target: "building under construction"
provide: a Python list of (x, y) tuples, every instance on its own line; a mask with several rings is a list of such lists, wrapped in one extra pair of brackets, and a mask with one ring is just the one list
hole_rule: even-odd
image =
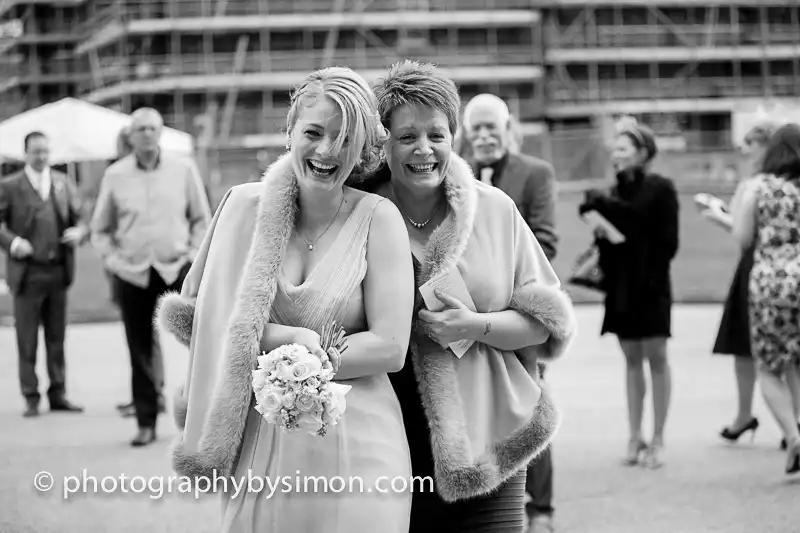
[[(596, 173), (610, 119), (619, 114), (632, 114), (655, 129), (662, 146), (673, 153), (661, 160), (670, 163), (670, 174), (679, 179), (688, 174), (716, 173), (735, 162), (732, 117), (739, 109), (751, 109), (761, 103), (800, 96), (800, 3), (796, 0), (599, 0), (593, 1), (559, 0), (542, 2), (547, 89), (546, 113), (549, 120), (554, 160), (559, 161), (564, 176), (589, 177)], [(709, 168), (709, 159), (719, 162)]]
[(290, 90), (311, 70), (333, 64), (348, 65), (374, 80), (393, 62), (405, 56), (438, 63), (459, 84), (464, 101), (485, 90), (506, 98), (527, 134), (551, 142), (528, 144), (555, 162), (560, 179), (596, 177), (605, 173), (605, 146), (610, 118), (619, 113), (633, 114), (656, 129), (663, 145), (679, 154), (731, 152), (731, 117), (738, 105), (798, 95), (800, 84), (800, 7), (796, 0), (671, 0), (219, 0), (92, 0), (84, 1), (0, 0), (0, 25), (23, 27), (17, 36), (0, 38), (0, 112), (7, 115), (70, 95), (126, 112), (148, 104), (162, 112), (168, 125), (193, 133), (197, 140), (201, 162), (215, 192), (235, 182), (253, 179), (286, 143), (282, 134)]
[(374, 81), (391, 63), (407, 56), (440, 64), (459, 85), (465, 98), (486, 90), (501, 95), (524, 122), (541, 119), (544, 106), (543, 63), (539, 13), (525, 0), (374, 0), (370, 1), (342, 0), (234, 0), (108, 1), (98, 0), (73, 9), (83, 20), (80, 40), (73, 46), (71, 60), (81, 74), (75, 80), (75, 91), (84, 100), (128, 112), (145, 105), (161, 110), (168, 125), (195, 134), (212, 185), (224, 189), (233, 181), (244, 181), (258, 177), (262, 169), (285, 146), (285, 120), (290, 91), (312, 70), (329, 65), (348, 65)]

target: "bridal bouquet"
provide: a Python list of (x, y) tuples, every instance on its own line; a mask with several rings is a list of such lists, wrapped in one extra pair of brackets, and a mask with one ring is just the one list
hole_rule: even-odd
[[(352, 387), (333, 382), (334, 369), (328, 356), (321, 358), (313, 354), (303, 345), (288, 343), (258, 357), (258, 368), (253, 370), (252, 384), (256, 400), (255, 409), (269, 422), (277, 425), (285, 432), (301, 431), (320, 436), (326, 436), (329, 427), (336, 426), (346, 409), (346, 395)], [(335, 321), (331, 328), (323, 328), (321, 344), (326, 353), (336, 350), (340, 355), (348, 348), (343, 344), (344, 330), (336, 327)]]

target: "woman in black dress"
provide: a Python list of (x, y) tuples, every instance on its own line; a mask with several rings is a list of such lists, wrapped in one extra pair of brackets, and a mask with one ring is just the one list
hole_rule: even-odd
[[(614, 245), (601, 234), (597, 239), (601, 268), (604, 274), (605, 314), (601, 334), (611, 333), (617, 336), (626, 359), (627, 392), (630, 438), (625, 464), (638, 465), (644, 452), (644, 466), (656, 469), (662, 465), (660, 454), (664, 444), (664, 432), (671, 396), (671, 374), (667, 356), (667, 340), (671, 335), (671, 262), (677, 253), (679, 241), (679, 201), (672, 180), (648, 171), (649, 165), (657, 153), (654, 135), (649, 129), (634, 123), (626, 125), (616, 137), (612, 155), (618, 183), (609, 191), (589, 190), (579, 210), (581, 214), (595, 210), (612, 223), (625, 237), (625, 241)], [(649, 366), (653, 384), (654, 426), (653, 438), (649, 445), (643, 440), (641, 428), (646, 387), (643, 364), (646, 359)]]
[[(714, 354), (733, 355), (738, 397), (738, 410), (734, 421), (720, 432), (722, 438), (731, 441), (736, 441), (747, 431), (755, 432), (759, 425), (759, 420), (752, 415), (752, 407), (756, 378), (755, 362), (751, 354), (750, 343), (750, 330), (748, 312), (749, 293), (748, 286), (750, 274), (753, 264), (754, 248), (750, 246), (742, 251), (724, 307), (719, 329), (713, 350)], [(758, 168), (769, 139), (777, 128), (776, 123), (764, 122), (755, 126), (745, 135), (742, 150), (754, 169)], [(739, 183), (728, 210), (734, 214), (739, 205), (744, 190), (751, 178), (747, 178)]]

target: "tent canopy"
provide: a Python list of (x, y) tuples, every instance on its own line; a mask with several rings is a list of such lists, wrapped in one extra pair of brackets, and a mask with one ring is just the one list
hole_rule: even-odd
[[(8, 119), (0, 124), (0, 159), (24, 161), (24, 137), (32, 131), (40, 131), (49, 137), (51, 153), (50, 160), (51, 164), (109, 160), (117, 157), (117, 139), (121, 130), (130, 124), (131, 116), (113, 110), (72, 98), (66, 98), (57, 102), (40, 106)], [(181, 155), (190, 156), (193, 152), (193, 142), (190, 134), (174, 129), (165, 127), (162, 133), (160, 145), (163, 150)]]

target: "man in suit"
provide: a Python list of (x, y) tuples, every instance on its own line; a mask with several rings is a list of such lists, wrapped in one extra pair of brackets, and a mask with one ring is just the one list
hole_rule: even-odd
[(88, 240), (88, 228), (82, 221), (81, 203), (76, 188), (65, 175), (49, 169), (49, 139), (41, 132), (31, 132), (24, 140), (26, 164), (22, 171), (0, 182), (0, 245), (7, 254), (7, 283), (12, 294), (19, 361), (19, 375), (21, 390), (27, 405), (24, 416), (38, 416), (40, 397), (36, 367), (39, 327), (43, 325), (49, 378), (48, 398), (51, 411), (82, 412), (82, 408), (67, 400), (64, 346), (67, 309), (67, 291), (74, 278), (74, 248)]
[(92, 243), (103, 259), (105, 267), (113, 275), (132, 365), (132, 390), (138, 430), (130, 445), (145, 446), (155, 441), (162, 376), (159, 366), (158, 338), (152, 325), (158, 300), (166, 291), (179, 291), (203, 239), (211, 219), (210, 208), (197, 167), (191, 161), (162, 151), (159, 146), (163, 123), (161, 115), (152, 108), (141, 108), (132, 114), (130, 142), (134, 150), (106, 169), (92, 217)]
[[(468, 159), (477, 179), (501, 189), (513, 200), (550, 261), (556, 256), (558, 237), (555, 230), (556, 185), (553, 167), (543, 160), (520, 153), (513, 153), (508, 149), (512, 145), (511, 116), (506, 103), (495, 95), (482, 94), (471, 99), (465, 107), (463, 123), (466, 139), (470, 145), (472, 153)], [(529, 533), (553, 532), (552, 518), (554, 510), (552, 506), (553, 478), (551, 453), (549, 447), (528, 467), (526, 489), (532, 501), (526, 506), (529, 517)]]

